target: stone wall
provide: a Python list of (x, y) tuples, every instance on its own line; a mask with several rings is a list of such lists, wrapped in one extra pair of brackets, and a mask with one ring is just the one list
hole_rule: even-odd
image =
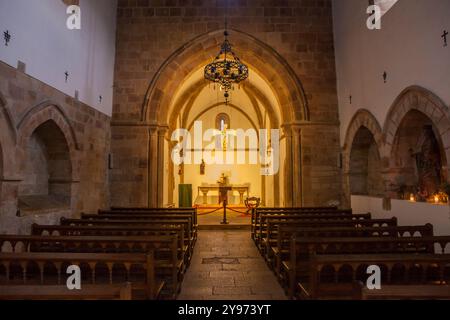
[[(0, 63), (0, 132), (1, 166), (0, 170), (1, 189), (0, 233), (27, 233), (32, 222), (45, 223), (56, 223), (61, 216), (75, 216), (81, 212), (95, 212), (100, 208), (109, 207), (108, 157), (110, 146), (110, 118), (73, 98), (3, 63)], [(23, 195), (29, 203), (29, 210), (19, 209), (19, 195)], [(52, 206), (53, 199), (65, 203), (63, 207)], [(38, 197), (27, 199), (29, 195)], [(49, 199), (49, 194), (55, 197)]]
[[(405, 198), (409, 200), (410, 193), (416, 193), (419, 180), (417, 164), (413, 156), (417, 151), (418, 146), (424, 146), (424, 127), (430, 127), (432, 131), (432, 140), (436, 142), (436, 150), (430, 154), (437, 160), (433, 168), (440, 167), (439, 173), (435, 172), (435, 177), (442, 182), (449, 181), (449, 167), (448, 160), (450, 156), (450, 115), (448, 106), (437, 96), (433, 92), (418, 86), (412, 86), (403, 90), (398, 96), (391, 107), (382, 127), (371, 112), (364, 109), (358, 110), (347, 129), (343, 153), (344, 190), (346, 195), (345, 200), (349, 204), (351, 192), (358, 191), (359, 186), (357, 181), (351, 179), (352, 171), (358, 171), (358, 166), (351, 162), (351, 155), (358, 152), (357, 144), (359, 131), (363, 128), (367, 129), (375, 142), (374, 150), (369, 149), (368, 156), (368, 186), (369, 192), (365, 194), (387, 198)], [(436, 182), (434, 188), (434, 193), (440, 183)], [(380, 161), (374, 154), (378, 153)], [(381, 171), (381, 179), (377, 177)], [(354, 192), (354, 194), (361, 194), (361, 192)]]
[[(155, 179), (150, 172), (157, 155), (148, 150), (157, 150), (158, 136), (150, 138), (151, 133), (168, 123), (151, 123), (143, 116), (145, 105), (151, 106), (153, 101), (145, 101), (150, 84), (156, 75), (169, 81), (174, 77), (183, 78), (199, 66), (196, 61), (203, 59), (207, 46), (220, 50), (214, 33), (224, 27), (225, 1), (189, 0), (119, 0), (112, 134), (112, 152), (115, 159), (111, 177), (112, 205), (123, 205), (146, 206), (156, 198), (155, 193), (163, 191), (151, 189)], [(293, 72), (290, 76), (299, 79), (304, 91), (309, 114), (298, 123), (301, 145), (295, 151), (294, 171), (301, 171), (303, 181), (299, 180), (292, 181), (292, 190), (301, 192), (303, 197), (297, 194), (294, 198), (308, 205), (323, 204), (330, 200), (341, 200), (342, 192), (338, 163), (339, 147), (339, 122), (336, 92), (331, 0), (236, 0), (228, 2), (229, 6), (228, 13), (231, 32), (230, 41), (235, 37), (235, 51), (243, 58), (250, 57), (248, 62), (255, 64), (253, 57), (265, 54), (264, 50), (246, 41), (236, 40), (237, 32), (244, 33), (258, 40), (280, 57)], [(288, 76), (284, 70), (268, 76), (275, 89)], [(179, 69), (174, 63), (161, 74), (164, 63), (175, 54), (186, 65)], [(201, 59), (196, 58), (192, 52), (182, 52), (186, 44), (193, 45)], [(159, 90), (151, 97), (158, 100), (163, 95), (172, 95), (176, 92)], [(282, 107), (291, 109), (286, 113), (294, 113), (297, 106), (286, 103)], [(200, 36), (204, 37), (201, 43), (192, 42)], [(211, 61), (216, 52), (206, 54)], [(261, 64), (261, 71), (272, 66)], [(322, 143), (316, 142), (319, 135)], [(298, 99), (294, 104), (302, 104)], [(160, 105), (164, 109), (170, 106)]]

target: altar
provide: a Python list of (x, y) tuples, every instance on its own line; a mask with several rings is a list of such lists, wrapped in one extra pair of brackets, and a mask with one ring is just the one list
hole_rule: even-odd
[[(204, 183), (198, 187), (198, 196), (202, 195), (202, 205), (215, 205), (220, 204), (223, 200), (221, 196), (221, 189), (225, 190), (227, 203), (232, 204), (234, 202), (229, 200), (230, 196), (232, 196), (235, 190), (239, 195), (239, 203), (234, 204), (244, 205), (244, 195), (246, 194), (248, 198), (249, 196), (250, 183), (244, 184), (208, 184)], [(211, 192), (217, 192), (217, 198), (219, 200), (214, 203), (208, 203), (208, 194)]]

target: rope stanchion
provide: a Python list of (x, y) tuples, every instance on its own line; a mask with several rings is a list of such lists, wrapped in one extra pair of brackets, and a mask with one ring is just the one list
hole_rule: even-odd
[(199, 213), (196, 214), (199, 216), (211, 214), (220, 210), (224, 208), (222, 207), (220, 207), (216, 209), (211, 211)]
[(227, 207), (227, 209), (237, 213), (248, 215), (249, 215), (249, 211), (248, 210), (244, 212), (245, 211), (241, 211), (230, 208), (232, 207)]

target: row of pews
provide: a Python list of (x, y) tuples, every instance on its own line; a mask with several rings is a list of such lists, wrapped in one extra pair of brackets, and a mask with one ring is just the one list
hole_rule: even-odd
[[(197, 238), (197, 213), (195, 208), (111, 208), (111, 210), (99, 210), (98, 214), (82, 214), (80, 219), (61, 219), (59, 225), (32, 225), (31, 235), (0, 235), (0, 300), (15, 300), (19, 299), (34, 300), (48, 299), (53, 300), (135, 300), (175, 299), (180, 291), (184, 275), (190, 263)], [(69, 276), (67, 269), (71, 265), (79, 266), (81, 273), (81, 290), (69, 290), (66, 283)]]
[[(291, 299), (450, 299), (450, 255), (444, 253), (450, 249), (450, 236), (434, 236), (432, 224), (413, 226), (399, 226), (396, 218), (386, 219), (373, 219), (370, 213), (364, 214), (355, 214), (350, 210), (340, 210), (334, 207), (315, 208), (259, 208), (252, 211), (251, 220), (251, 236), (262, 255)], [(367, 272), (368, 266), (379, 266), (381, 273), (381, 290), (368, 290), (366, 283), (371, 274)]]

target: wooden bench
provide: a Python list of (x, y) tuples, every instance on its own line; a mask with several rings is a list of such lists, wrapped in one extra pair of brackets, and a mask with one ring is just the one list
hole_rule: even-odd
[(397, 259), (412, 253), (419, 257), (423, 255), (429, 255), (434, 253), (436, 245), (441, 247), (441, 252), (445, 252), (445, 246), (450, 243), (450, 236), (439, 236), (435, 237), (413, 237), (393, 238), (389, 237), (373, 238), (368, 237), (358, 238), (298, 238), (292, 237), (289, 255), (289, 260), (281, 261), (280, 280), (288, 290), (289, 296), (294, 297), (297, 279), (301, 282), (308, 278), (309, 270), (315, 266), (311, 265), (312, 258), (316, 258), (327, 255), (340, 256), (344, 258), (353, 255), (366, 256), (369, 260), (373, 256), (384, 254), (396, 254)]
[(440, 291), (439, 298), (450, 299), (450, 295), (445, 296), (448, 289), (446, 282), (450, 277), (450, 254), (364, 254), (360, 255), (317, 255), (312, 258), (310, 264), (310, 275), (308, 281), (298, 283), (299, 299), (348, 299), (355, 298), (355, 281), (367, 282), (366, 268), (370, 265), (376, 265), (382, 267), (381, 274), (382, 278), (381, 287), (392, 285), (399, 281), (403, 287), (401, 295), (397, 286), (397, 297), (404, 297), (409, 296), (414, 298), (414, 293), (408, 290), (417, 285), (436, 286), (436, 290)]
[(124, 236), (128, 237), (135, 236), (165, 236), (176, 235), (179, 242), (177, 247), (182, 249), (186, 267), (189, 266), (191, 256), (190, 252), (192, 251), (189, 247), (188, 241), (190, 241), (184, 237), (184, 226), (166, 225), (160, 225), (158, 224), (146, 226), (125, 226), (115, 225), (111, 226), (107, 225), (85, 226), (47, 225), (43, 225), (33, 224), (31, 229), (32, 231), (32, 235), (43, 236), (47, 235), (56, 236), (96, 236), (109, 237)]
[(37, 285), (33, 286), (15, 285), (16, 286), (4, 285), (0, 286), (0, 300), (132, 300), (132, 284), (128, 282), (122, 285), (83, 285), (81, 290), (68, 290), (67, 286), (49, 285)]
[(148, 299), (157, 299), (164, 285), (164, 282), (156, 280), (155, 273), (155, 264), (153, 252), (151, 251), (146, 254), (107, 254), (97, 253), (93, 254), (87, 253), (0, 253), (0, 279), (3, 283), (0, 284), (0, 293), (2, 285), (41, 285), (56, 284), (61, 285), (61, 275), (66, 274), (66, 268), (70, 265), (78, 265), (82, 270), (82, 285), (89, 279), (91, 284), (121, 284), (125, 281), (133, 283), (133, 297), (142, 297)]
[(179, 225), (183, 227), (184, 231), (184, 235), (185, 243), (188, 247), (188, 259), (190, 260), (192, 256), (194, 247), (195, 244), (191, 227), (192, 225), (190, 219), (163, 219), (155, 218), (157, 219), (135, 220), (106, 220), (98, 219), (100, 220), (82, 219), (71, 219), (61, 218), (60, 223), (64, 226), (102, 226), (131, 227), (141, 227), (154, 226), (158, 225), (160, 228), (164, 228), (164, 226), (175, 226)]
[(167, 208), (148, 208), (132, 209), (134, 208), (129, 209), (121, 208), (122, 209), (106, 210), (99, 210), (98, 213), (100, 215), (126, 215), (132, 217), (140, 216), (153, 215), (184, 215), (188, 214), (192, 217), (195, 240), (197, 239), (198, 224), (197, 219), (197, 210), (193, 208), (175, 208), (171, 209)]
[(90, 236), (38, 236), (0, 235), (0, 247), (4, 253), (8, 248), (13, 253), (33, 252), (100, 253), (145, 253), (151, 250), (154, 252), (155, 268), (156, 276), (166, 282), (168, 289), (168, 294), (171, 298), (175, 298), (181, 289), (181, 285), (186, 268), (182, 251), (178, 247), (178, 243), (177, 235), (167, 236), (152, 236), (112, 237)]
[(279, 227), (275, 240), (269, 235), (265, 242), (266, 248), (266, 260), (278, 275), (280, 274), (281, 262), (288, 259), (290, 250), (290, 242), (292, 237), (301, 238), (347, 238), (378, 237), (387, 237), (391, 238), (400, 237), (433, 237), (433, 226), (430, 224), (419, 226), (391, 226), (371, 227), (318, 227), (310, 228), (301, 226), (283, 225)]
[(348, 214), (352, 214), (352, 210), (339, 210), (335, 207), (318, 207), (308, 208), (256, 208), (251, 211), (251, 231), (252, 239), (255, 240), (259, 225), (260, 225), (260, 216), (263, 214), (281, 215), (286, 214), (313, 214), (324, 215), (332, 213), (340, 213), (345, 215)]
[(262, 214), (260, 217), (260, 225), (255, 228), (257, 232), (256, 241), (255, 241), (258, 248), (263, 252), (265, 248), (262, 244), (263, 240), (267, 234), (267, 223), (270, 219), (270, 221), (289, 221), (293, 222), (310, 221), (314, 222), (315, 221), (319, 222), (321, 221), (334, 220), (353, 221), (366, 220), (371, 219), (371, 213), (363, 214), (353, 214), (349, 215), (345, 214), (330, 214), (332, 213), (324, 215), (306, 214), (290, 214), (280, 215)]
[(354, 297), (355, 300), (450, 300), (450, 285), (382, 285), (380, 289), (370, 290), (361, 282), (356, 282)]

